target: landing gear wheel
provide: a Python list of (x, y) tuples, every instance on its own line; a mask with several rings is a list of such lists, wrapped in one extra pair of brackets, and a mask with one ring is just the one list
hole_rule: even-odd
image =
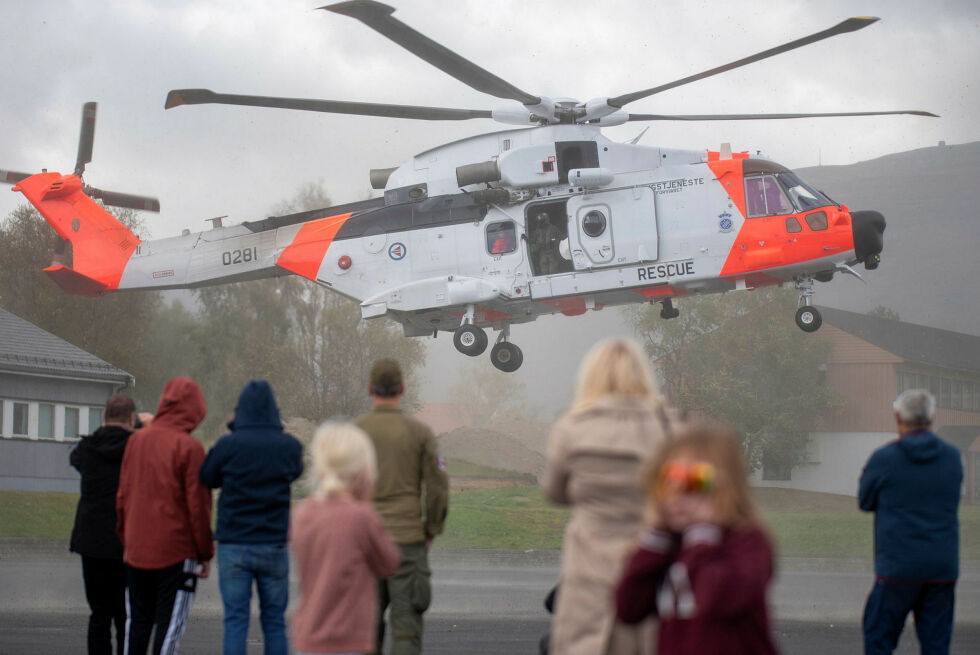
[(801, 330), (809, 333), (817, 331), (822, 326), (822, 316), (816, 308), (811, 306), (803, 306), (798, 309), (795, 316), (796, 323)]
[(519, 347), (509, 342), (499, 342), (491, 349), (490, 358), (493, 365), (500, 370), (508, 373), (516, 371), (523, 364), (523, 354)]
[(488, 343), (488, 338), (484, 330), (471, 324), (461, 325), (455, 332), (453, 340), (454, 345), (459, 352), (469, 356), (479, 356), (486, 350)]
[(661, 318), (666, 320), (679, 317), (679, 310), (673, 306), (671, 298), (666, 298), (662, 303), (662, 308), (660, 314)]

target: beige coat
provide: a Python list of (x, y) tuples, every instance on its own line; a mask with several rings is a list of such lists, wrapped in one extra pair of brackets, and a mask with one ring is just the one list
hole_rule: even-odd
[(543, 485), (545, 495), (554, 502), (571, 506), (572, 513), (564, 535), (560, 584), (552, 627), (551, 653), (558, 655), (648, 655), (653, 652), (654, 625), (651, 620), (632, 627), (615, 621), (615, 588), (631, 549), (642, 528), (644, 494), (639, 482), (642, 467), (666, 439), (662, 423), (654, 410), (634, 399), (608, 396), (587, 412), (563, 417), (554, 427), (549, 438), (546, 467)]

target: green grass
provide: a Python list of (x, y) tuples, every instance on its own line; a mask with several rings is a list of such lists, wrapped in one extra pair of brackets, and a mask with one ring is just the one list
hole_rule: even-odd
[[(560, 548), (563, 530), (569, 514), (567, 509), (556, 507), (545, 499), (536, 484), (456, 492), (452, 494), (446, 532), (435, 542), (439, 548), (528, 550)], [(799, 499), (807, 500), (806, 494), (794, 499), (794, 506), (802, 507), (803, 511), (787, 511), (780, 499), (761, 495), (763, 513), (781, 556), (814, 557), (866, 558), (872, 557), (872, 515), (855, 511), (849, 502), (813, 495), (809, 505), (800, 505)], [(79, 494), (0, 491), (0, 538), (36, 538), (69, 539)], [(961, 506), (961, 559), (980, 560), (980, 506), (965, 506)], [(841, 511), (826, 511), (837, 504)]]
[(554, 506), (545, 499), (537, 485), (531, 486), (518, 486), (456, 492), (451, 497), (449, 514), (445, 533), (435, 541), (438, 547), (445, 548), (514, 549), (523, 550), (560, 548), (563, 529), (568, 517), (568, 510)]
[(533, 484), (535, 480), (534, 476), (530, 474), (524, 474), (514, 471), (509, 471), (486, 466), (473, 463), (466, 460), (450, 458), (447, 463), (447, 471), (451, 478), (493, 479), (512, 480), (524, 480), (529, 484)]
[(69, 539), (79, 495), (75, 493), (0, 491), (0, 538), (38, 538)]

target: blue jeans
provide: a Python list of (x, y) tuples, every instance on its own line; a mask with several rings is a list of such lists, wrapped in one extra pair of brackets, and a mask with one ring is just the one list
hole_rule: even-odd
[(878, 579), (868, 598), (863, 619), (864, 642), (866, 655), (891, 655), (897, 646), (909, 611), (913, 613), (916, 631), (922, 655), (948, 655), (950, 647), (953, 624), (955, 583), (926, 583), (885, 581)]
[(260, 605), (260, 617), (265, 643), (264, 655), (287, 655), (288, 649), (284, 616), (288, 600), (289, 588), (289, 562), (286, 544), (241, 544), (219, 543), (217, 547), (219, 586), (224, 606), (224, 628), (223, 655), (245, 655), (253, 580), (257, 588)]

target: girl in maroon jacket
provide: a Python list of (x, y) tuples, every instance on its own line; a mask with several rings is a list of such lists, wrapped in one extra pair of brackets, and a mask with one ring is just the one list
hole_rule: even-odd
[(744, 460), (735, 434), (722, 426), (707, 424), (687, 427), (661, 450), (647, 477), (647, 529), (631, 558), (616, 593), (618, 619), (631, 624), (655, 613), (660, 617), (659, 652), (679, 655), (713, 653), (768, 655), (777, 652), (770, 636), (765, 594), (773, 573), (773, 550), (759, 519), (748, 488)]

